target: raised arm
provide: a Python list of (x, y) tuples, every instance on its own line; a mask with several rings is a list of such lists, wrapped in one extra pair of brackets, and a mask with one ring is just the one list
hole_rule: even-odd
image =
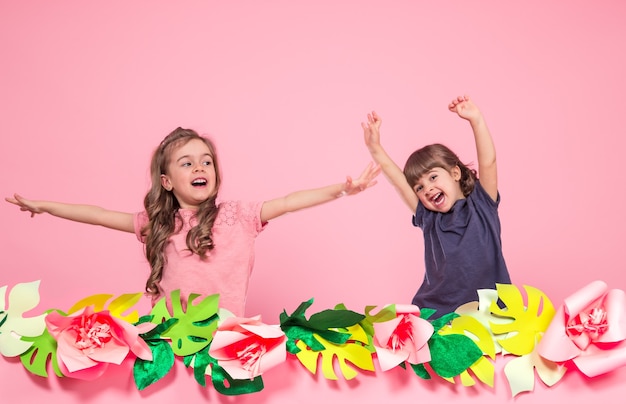
[(468, 95), (464, 95), (452, 100), (448, 107), (450, 111), (457, 113), (461, 118), (465, 119), (470, 123), (474, 136), (476, 148), (478, 164), (478, 173), (481, 185), (495, 202), (498, 192), (497, 177), (496, 150), (491, 135), (484, 118), (480, 110), (473, 102)]
[(261, 221), (265, 222), (290, 212), (294, 212), (303, 209), (323, 204), (344, 196), (357, 194), (376, 184), (375, 178), (380, 172), (380, 168), (377, 164), (370, 163), (355, 181), (349, 175), (344, 183), (340, 183), (314, 189), (296, 191), (285, 196), (264, 202), (261, 211)]
[(107, 210), (98, 206), (88, 205), (71, 204), (48, 201), (36, 201), (26, 199), (17, 194), (12, 197), (5, 198), (6, 201), (19, 206), (21, 211), (26, 211), (31, 213), (31, 218), (38, 214), (47, 213), (54, 216), (82, 223), (97, 225), (113, 229), (132, 233), (134, 232), (133, 215), (129, 213)]
[(388, 180), (395, 188), (399, 195), (413, 213), (415, 213), (418, 202), (418, 198), (411, 186), (406, 180), (403, 172), (400, 168), (385, 151), (380, 142), (380, 128), (382, 121), (375, 111), (368, 115), (368, 123), (361, 123), (364, 133), (364, 139), (370, 153), (375, 162), (379, 164), (384, 174)]

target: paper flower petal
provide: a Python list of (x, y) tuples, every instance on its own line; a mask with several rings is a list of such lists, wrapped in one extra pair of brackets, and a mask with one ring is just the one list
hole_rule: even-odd
[(397, 366), (406, 361), (412, 364), (418, 364), (430, 361), (431, 357), (428, 342), (434, 331), (433, 325), (426, 320), (419, 317), (420, 309), (414, 305), (396, 305), (396, 317), (388, 321), (374, 323), (375, 334), (373, 343), (375, 347), (379, 364), (382, 370), (386, 371)]
[(621, 343), (619, 347), (605, 350), (601, 349), (596, 346), (591, 346), (580, 356), (573, 359), (574, 363), (580, 371), (589, 377), (595, 377), (609, 372), (626, 365), (626, 343)]
[(603, 281), (594, 281), (581, 288), (566, 298), (539, 344), (537, 350), (540, 355), (548, 360), (563, 363), (571, 360), (586, 376), (592, 377), (609, 372), (619, 367), (626, 365), (626, 295), (622, 290), (616, 289), (608, 290), (608, 286)]
[[(152, 360), (151, 350), (139, 335), (139, 330), (132, 325), (111, 316), (108, 311), (94, 312), (93, 307), (87, 307), (71, 316), (66, 316), (56, 311), (50, 312), (46, 318), (49, 333), (57, 340), (57, 355), (61, 369), (65, 375), (78, 378), (88, 378), (100, 376), (109, 364), (121, 364), (130, 351), (145, 360)], [(147, 329), (152, 326), (143, 325), (141, 329)]]
[(249, 318), (230, 317), (221, 322), (218, 326), (209, 349), (209, 355), (216, 359), (218, 363), (232, 378), (237, 380), (252, 379), (259, 376), (266, 371), (286, 360), (286, 336), (278, 326), (273, 326), (262, 323), (260, 316)]

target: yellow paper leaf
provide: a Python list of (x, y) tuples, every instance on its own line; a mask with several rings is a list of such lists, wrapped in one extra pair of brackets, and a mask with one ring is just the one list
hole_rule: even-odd
[[(472, 365), (470, 367), (471, 372), (483, 383), (493, 388), (495, 383), (495, 368), (494, 363), (485, 357), (481, 357), (479, 360)], [(462, 382), (464, 386), (470, 386), (474, 384), (473, 382), (474, 380), (468, 371), (464, 371), (462, 375)], [(470, 385), (467, 379), (468, 378), (473, 381)]]
[(491, 334), (487, 328), (477, 320), (470, 316), (460, 316), (453, 319), (449, 325), (443, 327), (439, 332), (441, 335), (456, 334), (460, 334), (465, 335), (472, 339), (483, 352), (494, 360), (496, 352), (495, 344)]
[(68, 311), (68, 314), (72, 314), (84, 308), (92, 305), (95, 312), (102, 311), (106, 305), (106, 302), (114, 295), (108, 294), (96, 294), (84, 298), (75, 303)]
[(507, 351), (519, 356), (528, 354), (534, 350), (537, 343), (547, 328), (555, 314), (555, 310), (550, 300), (544, 293), (537, 289), (529, 286), (523, 286), (527, 296), (526, 304), (519, 289), (513, 285), (498, 284), (497, 288), (500, 299), (505, 303), (506, 307), (502, 309), (493, 301), (490, 308), (495, 315), (512, 318), (512, 322), (504, 324), (490, 323), (491, 330), (496, 334), (512, 333), (506, 338), (498, 339), (499, 344)]
[(375, 370), (371, 352), (365, 346), (368, 342), (368, 336), (360, 325), (357, 324), (346, 329), (351, 335), (350, 340), (344, 344), (335, 344), (324, 339), (317, 334), (314, 334), (316, 339), (326, 348), (321, 351), (314, 351), (309, 349), (304, 342), (299, 341), (295, 344), (301, 349), (296, 355), (302, 364), (313, 374), (317, 374), (317, 366), (320, 356), (322, 359), (322, 372), (325, 378), (331, 380), (337, 380), (338, 378), (334, 368), (334, 362), (336, 357), (342, 374), (347, 380), (351, 380), (358, 374), (352, 366), (348, 365), (348, 362), (360, 369), (371, 371)]
[(508, 337), (508, 334), (500, 335), (495, 335), (491, 330), (490, 324), (495, 323), (510, 323), (513, 321), (508, 318), (499, 317), (492, 314), (490, 308), (493, 303), (498, 301), (498, 292), (494, 289), (479, 289), (477, 292), (479, 297), (479, 301), (469, 302), (457, 308), (456, 313), (462, 316), (470, 316), (478, 321), (488, 330), (491, 335), (491, 337), (495, 342), (494, 346), (496, 354), (503, 353), (502, 347), (498, 342), (498, 340)]
[(130, 308), (136, 305), (143, 296), (143, 293), (135, 293), (131, 294), (124, 294), (120, 296), (115, 299), (109, 304), (108, 308), (111, 314), (112, 315), (125, 321), (131, 323), (136, 323), (139, 319), (139, 313), (135, 310), (125, 315), (124, 316), (124, 312)]
[[(134, 293), (132, 294), (123, 294), (115, 299), (108, 305), (108, 309), (111, 315), (115, 317), (130, 323), (134, 323), (138, 321), (139, 315), (137, 311), (135, 310), (126, 315), (122, 314), (127, 310), (136, 304), (144, 294), (140, 293)], [(77, 302), (69, 309), (68, 314), (71, 314), (89, 306), (93, 306), (94, 311), (97, 312), (107, 309), (107, 301), (114, 295), (108, 294), (96, 294), (85, 298)]]

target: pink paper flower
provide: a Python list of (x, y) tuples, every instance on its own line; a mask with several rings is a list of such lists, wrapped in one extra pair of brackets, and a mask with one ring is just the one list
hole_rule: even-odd
[(429, 348), (427, 343), (434, 331), (433, 326), (427, 321), (419, 317), (420, 309), (414, 305), (396, 305), (396, 311), (397, 317), (392, 320), (384, 322), (374, 323), (375, 334), (374, 337), (374, 344), (381, 369), (385, 371), (395, 367), (403, 362), (407, 361), (412, 364), (416, 364), (428, 362), (431, 358)]
[(138, 357), (145, 360), (152, 360), (151, 350), (139, 335), (153, 329), (156, 324), (144, 323), (136, 326), (111, 316), (108, 311), (94, 312), (90, 306), (71, 316), (64, 316), (58, 312), (52, 312), (47, 315), (45, 320), (49, 332), (57, 340), (57, 356), (60, 368), (64, 375), (70, 377), (89, 380), (100, 376), (106, 369), (110, 363), (120, 365), (131, 350)]
[(623, 290), (615, 289), (609, 290), (606, 284), (601, 281), (594, 281), (579, 290), (565, 299), (564, 303), (557, 312), (545, 333), (537, 348), (540, 356), (557, 363), (563, 363), (571, 360), (585, 375), (591, 377), (606, 373), (626, 364), (626, 306), (626, 295)]
[(267, 325), (261, 322), (260, 316), (249, 318), (229, 317), (219, 325), (213, 339), (209, 351), (210, 356), (218, 360), (218, 364), (234, 379), (252, 379), (286, 360), (286, 337), (280, 327)]

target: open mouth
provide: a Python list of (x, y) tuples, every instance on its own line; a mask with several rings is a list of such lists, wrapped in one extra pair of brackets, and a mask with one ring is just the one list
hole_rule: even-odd
[(434, 205), (438, 205), (437, 206), (442, 204), (445, 198), (443, 193), (439, 192), (441, 193), (436, 194), (432, 199), (431, 197), (431, 201)]
[(194, 179), (191, 184), (195, 187), (199, 187), (206, 186), (207, 184), (207, 180), (203, 178), (196, 178), (198, 179)]

